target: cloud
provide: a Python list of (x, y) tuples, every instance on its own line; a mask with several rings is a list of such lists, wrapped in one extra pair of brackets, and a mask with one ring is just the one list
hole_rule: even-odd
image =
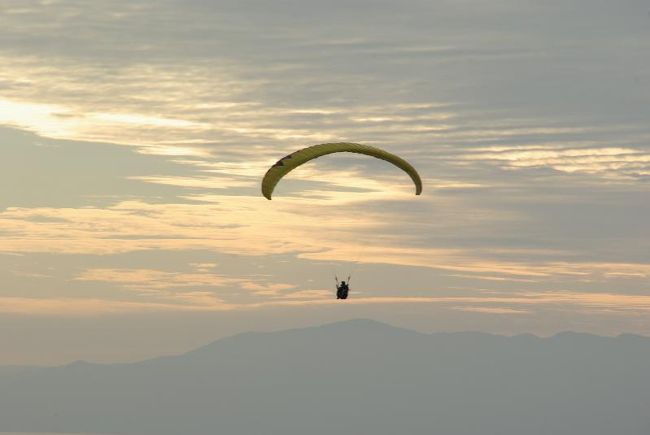
[(576, 311), (595, 314), (606, 312), (622, 315), (630, 314), (644, 315), (650, 312), (650, 297), (645, 295), (595, 294), (566, 291), (562, 292), (522, 293), (507, 295), (424, 297), (405, 296), (353, 297), (342, 303), (334, 299), (323, 290), (311, 290), (274, 300), (248, 303), (225, 303), (211, 293), (198, 291), (172, 297), (165, 301), (136, 301), (89, 298), (38, 298), (0, 297), (0, 312), (7, 314), (58, 315), (62, 316), (97, 315), (118, 313), (164, 311), (186, 311), (205, 312), (243, 310), (256, 310), (277, 307), (324, 306), (335, 306), (410, 305), (431, 304), (458, 311), (492, 314), (522, 314), (535, 315), (538, 310)]
[(248, 290), (252, 293), (258, 296), (267, 297), (277, 297), (283, 294), (285, 291), (293, 289), (296, 287), (295, 285), (278, 283), (274, 284), (262, 284), (255, 282), (245, 282), (241, 284), (242, 289)]
[(185, 306), (175, 303), (163, 303), (148, 301), (135, 301), (113, 300), (86, 298), (58, 298), (54, 297), (44, 298), (0, 297), (0, 312), (5, 314), (75, 316), (81, 317), (136, 312), (185, 311), (198, 310), (195, 306)]
[(458, 311), (485, 314), (510, 315), (516, 315), (529, 314), (530, 312), (526, 310), (508, 308), (506, 307), (489, 307), (467, 306), (459, 306), (451, 308)]
[(614, 179), (632, 179), (645, 176), (650, 174), (650, 152), (642, 149), (624, 148), (557, 148), (553, 146), (524, 146), (522, 147), (500, 147), (478, 148), (473, 152), (462, 156), (463, 159), (479, 161), (492, 161), (506, 168), (517, 169), (547, 167), (566, 173), (583, 173), (601, 176)]
[(166, 272), (158, 270), (142, 269), (89, 269), (74, 279), (84, 281), (98, 281), (118, 283), (134, 291), (145, 293), (149, 292), (153, 293), (157, 293), (163, 290), (188, 287), (190, 288), (203, 287), (223, 287), (227, 285), (231, 285), (238, 282), (236, 279), (228, 278), (215, 274), (202, 272), (198, 273), (190, 273)]
[[(381, 296), (352, 298), (348, 306), (428, 303), (489, 314), (505, 310), (530, 310), (525, 304), (564, 304), (574, 310), (644, 310), (648, 276), (648, 179), (650, 164), (648, 29), (645, 9), (632, 2), (593, 5), (589, 0), (534, 5), (511, 0), (496, 2), (373, 2), (371, 15), (365, 2), (291, 2), (291, 11), (261, 2), (134, 2), (96, 1), (92, 7), (70, 0), (51, 2), (8, 0), (1, 16), (0, 124), (34, 133), (29, 135), (1, 130), (3, 147), (0, 228), (2, 271), (19, 255), (30, 260), (51, 253), (47, 261), (85, 264), (50, 276), (57, 289), (51, 300), (6, 297), (3, 309), (17, 312), (257, 309), (272, 306), (334, 305), (320, 283), (325, 263), (377, 265), (362, 296), (381, 286)], [(409, 180), (380, 161), (333, 155), (297, 169), (278, 186), (277, 197), (269, 203), (259, 195), (259, 177), (280, 157), (306, 144), (346, 140), (380, 145), (410, 160), (425, 179), (424, 195), (414, 199)], [(178, 255), (177, 264), (157, 265), (155, 259), (135, 266), (115, 260), (138, 253)], [(396, 270), (418, 275), (399, 298), (385, 288)], [(41, 266), (24, 267), (27, 272), (10, 278), (37, 296)], [(317, 284), (300, 283), (295, 270), (278, 266), (276, 256), (309, 270)], [(208, 255), (197, 259), (196, 252), (238, 256), (226, 272)], [(92, 299), (77, 298), (79, 287), (96, 288)], [(429, 297), (440, 290), (460, 293), (458, 299)], [(486, 298), (486, 290), (509, 293), (492, 301)], [(551, 289), (575, 290), (550, 294)]]
[(130, 179), (137, 180), (149, 183), (204, 189), (226, 189), (236, 187), (249, 187), (253, 186), (257, 187), (257, 183), (252, 180), (244, 180), (233, 177), (185, 177), (130, 177)]
[[(330, 200), (311, 201), (307, 209), (298, 198), (270, 202), (255, 198), (214, 195), (207, 204), (153, 204), (136, 201), (123, 202), (107, 209), (87, 208), (76, 209), (32, 208), (10, 208), (0, 214), (0, 223), (6, 235), (0, 243), (0, 250), (10, 252), (56, 252), (60, 253), (105, 254), (151, 249), (179, 250), (210, 249), (244, 255), (268, 255), (274, 253), (295, 253), (301, 258), (324, 261), (348, 259), (363, 263), (381, 263), (432, 268), (496, 277), (533, 279), (556, 276), (588, 276), (613, 277), (623, 272), (641, 277), (650, 276), (650, 265), (643, 263), (532, 260), (544, 250), (503, 248), (483, 252), (474, 248), (444, 248), (408, 246), (409, 238), (377, 234), (377, 229), (383, 229), (382, 214), (367, 213), (363, 216), (348, 216), (347, 210), (331, 209), (326, 205)], [(525, 254), (531, 259), (508, 260), (497, 258)], [(412, 236), (417, 241), (418, 233)]]

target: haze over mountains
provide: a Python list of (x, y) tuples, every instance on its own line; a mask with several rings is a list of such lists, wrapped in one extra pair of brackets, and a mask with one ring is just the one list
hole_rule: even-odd
[(615, 338), (565, 332), (549, 338), (526, 335), (507, 337), (476, 333), (419, 333), (367, 320), (355, 320), (315, 327), (270, 333), (247, 333), (223, 339), (183, 355), (157, 358), (138, 363), (103, 365), (80, 362), (53, 368), (6, 368), (0, 370), (0, 431), (148, 434), (348, 434), (546, 435), (647, 435), (650, 431), (650, 338), (623, 334)]

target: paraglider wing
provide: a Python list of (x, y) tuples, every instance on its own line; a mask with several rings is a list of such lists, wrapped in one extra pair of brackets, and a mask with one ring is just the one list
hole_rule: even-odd
[(281, 159), (267, 171), (262, 182), (262, 192), (265, 197), (270, 200), (275, 187), (282, 177), (297, 167), (313, 159), (329, 154), (341, 152), (348, 152), (362, 154), (374, 157), (391, 163), (406, 172), (414, 182), (416, 190), (416, 195), (420, 195), (422, 191), (422, 182), (418, 173), (412, 165), (405, 160), (391, 153), (375, 147), (353, 143), (326, 143), (308, 147), (295, 152), (286, 156)]

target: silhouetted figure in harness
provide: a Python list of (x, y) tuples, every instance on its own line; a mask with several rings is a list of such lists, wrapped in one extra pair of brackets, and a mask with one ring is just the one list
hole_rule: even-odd
[(337, 299), (347, 299), (349, 290), (349, 287), (350, 277), (348, 277), (348, 281), (349, 282), (343, 281), (339, 284), (338, 278), (336, 277), (335, 276), (336, 281), (337, 295)]

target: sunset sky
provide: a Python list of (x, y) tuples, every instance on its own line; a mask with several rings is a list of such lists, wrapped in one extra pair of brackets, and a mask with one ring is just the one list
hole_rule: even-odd
[[(246, 330), (268, 330), (363, 317), (426, 331), (476, 330), (507, 334), (532, 333), (546, 335), (569, 329), (616, 336), (624, 331), (650, 335), (650, 8), (647, 1), (395, 0), (160, 0), (154, 1), (2, 0), (0, 10), (0, 364), (50, 364), (74, 360), (125, 361), (186, 350), (222, 336)], [(384, 162), (355, 154), (328, 156), (294, 171), (277, 186), (272, 202), (262, 197), (259, 183), (267, 168), (286, 153), (314, 144), (341, 140), (378, 146), (408, 159), (423, 176), (424, 192), (416, 198), (409, 177)], [(351, 298), (343, 303), (333, 300), (335, 274), (342, 278), (353, 272)]]

